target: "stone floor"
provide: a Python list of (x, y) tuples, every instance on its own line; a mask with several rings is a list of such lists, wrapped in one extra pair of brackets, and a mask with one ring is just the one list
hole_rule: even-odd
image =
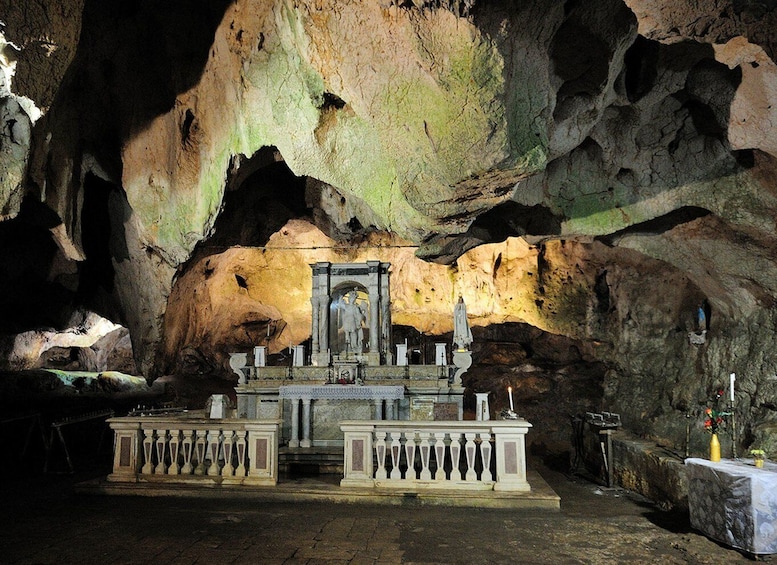
[[(754, 559), (716, 543), (690, 529), (687, 516), (664, 512), (640, 497), (619, 489), (606, 489), (579, 478), (571, 478), (533, 461), (531, 467), (540, 473), (561, 497), (561, 511), (337, 504), (314, 502), (270, 502), (258, 500), (77, 495), (73, 484), (90, 476), (41, 475), (27, 480), (5, 476), (0, 489), (3, 510), (0, 520), (0, 564), (214, 564), (371, 564), (504, 564), (589, 564), (642, 563), (691, 564), (750, 563)], [(777, 556), (764, 556), (759, 560), (777, 563)]]

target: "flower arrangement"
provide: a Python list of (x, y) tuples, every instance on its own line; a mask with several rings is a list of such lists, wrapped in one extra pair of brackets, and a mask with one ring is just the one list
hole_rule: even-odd
[[(721, 427), (724, 427), (726, 423), (725, 417), (731, 415), (731, 413), (718, 410), (714, 407), (707, 406), (704, 410), (705, 419), (704, 422), (704, 429), (710, 433), (715, 434), (719, 433)], [(724, 394), (723, 388), (716, 390), (716, 392), (710, 402), (713, 406), (716, 406), (719, 400)]]
[(762, 460), (765, 459), (765, 451), (761, 449), (752, 449), (751, 451), (750, 449), (750, 454), (754, 459), (758, 460), (758, 459)]
[(754, 461), (754, 465), (758, 468), (763, 468), (765, 457), (765, 451), (762, 449), (753, 449), (749, 451), (753, 457)]

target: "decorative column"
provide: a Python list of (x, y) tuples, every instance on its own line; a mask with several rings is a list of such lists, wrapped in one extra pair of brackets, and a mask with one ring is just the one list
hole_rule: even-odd
[(289, 440), (289, 447), (295, 448), (300, 446), (299, 435), (299, 398), (290, 398), (291, 408), (291, 436)]
[(390, 284), (389, 280), (390, 276), (388, 269), (389, 265), (387, 262), (381, 265), (380, 305), (381, 325), (381, 341), (382, 351), (385, 358), (385, 365), (392, 365), (393, 361), (390, 304)]
[(369, 328), (370, 334), (368, 360), (368, 365), (380, 365), (380, 335), (381, 330), (380, 319), (380, 288), (379, 284), (380, 270), (380, 261), (367, 261), (369, 273), (368, 290), (370, 305), (370, 313)]
[(374, 420), (383, 420), (383, 400), (379, 398), (373, 399), (374, 407)]
[(319, 262), (311, 265), (312, 273), (311, 305), (312, 309), (312, 326), (311, 330), (312, 340), (311, 363), (316, 366), (326, 366), (330, 363), (328, 351), (330, 347), (329, 334), (329, 312), (331, 263), (325, 262)]
[(310, 300), (312, 317), (311, 338), (311, 354), (314, 358), (320, 351), (320, 347), (319, 340), (320, 336), (319, 313), (319, 296), (311, 296)]
[(311, 447), (312, 443), (310, 438), (311, 434), (311, 405), (312, 401), (311, 398), (303, 398), (302, 399), (303, 408), (302, 417), (302, 432), (303, 436), (300, 442), (300, 447), (305, 448)]
[(399, 402), (396, 400), (387, 399), (386, 402), (386, 420), (396, 420), (396, 406)]

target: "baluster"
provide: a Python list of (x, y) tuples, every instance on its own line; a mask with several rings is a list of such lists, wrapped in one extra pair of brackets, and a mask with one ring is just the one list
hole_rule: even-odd
[(482, 432), (479, 434), (480, 440), (480, 444), (481, 456), (483, 464), (483, 470), (481, 476), (481, 481), (486, 482), (491, 482), (493, 479), (492, 474), (490, 469), (491, 463), (492, 446), (491, 443), (491, 434), (486, 432)]
[(420, 443), (419, 447), (421, 463), (422, 467), (420, 475), (420, 480), (431, 480), (432, 478), (429, 463), (432, 448), (431, 447), (430, 440), (431, 432), (426, 431), (419, 432)]
[(220, 473), (219, 461), (220, 447), (220, 436), (221, 438), (220, 430), (209, 430), (207, 433), (207, 441), (210, 464), (207, 470), (207, 475), (212, 476), (218, 476)]
[(234, 468), (232, 464), (233, 458), (234, 432), (230, 430), (225, 430), (223, 434), (223, 440), (222, 445), (224, 460), (224, 466), (222, 470), (222, 476), (232, 476), (234, 472)]
[(405, 457), (407, 464), (407, 469), (405, 475), (405, 480), (416, 480), (416, 473), (414, 464), (415, 460), (416, 434), (415, 432), (410, 432), (405, 434), (405, 446), (404, 444)]
[(460, 461), (461, 443), (460, 444), (461, 434), (457, 433), (450, 433), (450, 442), (449, 446), (452, 466), (450, 480), (454, 480), (456, 481), (461, 480), (462, 476), (459, 465)]
[(435, 457), (437, 466), (434, 477), (434, 480), (441, 481), (446, 479), (446, 475), (444, 467), (445, 455), (445, 432), (439, 433), (433, 433)]
[(235, 470), (235, 476), (240, 477), (244, 477), (247, 475), (246, 458), (246, 430), (238, 430), (236, 433), (236, 442), (237, 462), (238, 464)]
[(178, 462), (179, 458), (180, 430), (170, 430), (169, 446), (170, 460), (170, 465), (167, 472), (168, 475), (179, 475), (180, 469)]
[[(385, 465), (386, 461), (386, 454), (388, 447), (388, 440), (389, 434), (382, 432), (375, 432), (375, 444), (374, 448), (376, 452), (377, 464), (377, 468), (375, 474), (375, 479), (387, 479), (387, 473)], [(382, 434), (383, 438), (379, 438)]]
[(184, 463), (183, 467), (181, 469), (181, 474), (188, 475), (192, 474), (193, 470), (192, 463), (194, 436), (194, 430), (190, 429), (181, 430), (183, 435), (182, 447)]
[(475, 457), (477, 446), (475, 440), (477, 434), (474, 432), (468, 432), (464, 434), (466, 438), (465, 450), (467, 466), (467, 470), (465, 476), (465, 481), (477, 481), (477, 474), (475, 468)]
[(400, 438), (402, 432), (396, 431), (386, 434), (391, 436), (391, 449), (392, 469), (390, 475), (390, 479), (401, 479), (401, 471), (399, 466), (400, 462), (401, 444)]
[(157, 464), (154, 470), (154, 474), (165, 474), (166, 470), (165, 457), (165, 448), (167, 440), (167, 430), (162, 429), (158, 432), (155, 444), (156, 446), (156, 454)]
[(194, 475), (201, 475), (205, 474), (206, 434), (206, 430), (196, 430), (196, 436), (194, 448), (197, 465), (194, 470)]
[(145, 429), (141, 431), (144, 433), (143, 446), (144, 464), (141, 470), (141, 474), (152, 474), (153, 471), (152, 456), (153, 451), (152, 447), (154, 439), (154, 429), (147, 430)]

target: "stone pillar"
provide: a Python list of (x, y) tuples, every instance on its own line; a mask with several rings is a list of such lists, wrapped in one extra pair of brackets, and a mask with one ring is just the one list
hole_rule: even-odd
[(291, 436), (289, 442), (289, 447), (295, 448), (300, 446), (299, 435), (299, 398), (290, 398), (291, 408)]
[(304, 448), (308, 448), (312, 446), (311, 437), (311, 404), (312, 400), (309, 398), (303, 398), (302, 401), (303, 406), (302, 419), (302, 439), (299, 445)]
[(266, 366), (266, 354), (267, 346), (254, 346), (254, 367), (262, 367)]
[(293, 366), (298, 367), (304, 366), (305, 349), (303, 345), (298, 345), (294, 347), (293, 356)]
[(435, 354), (435, 364), (438, 366), (442, 366), (447, 365), (447, 358), (446, 343), (436, 343), (435, 346), (436, 347)]
[(386, 268), (381, 280), (380, 296), (381, 294), (380, 311), (382, 332), (381, 337), (382, 350), (385, 357), (385, 365), (393, 365), (393, 352), (391, 347), (392, 343), (390, 307), (390, 296), (389, 279), (388, 264), (384, 264), (381, 268)]
[(329, 337), (329, 306), (330, 298), (328, 294), (320, 297), (318, 307), (320, 312), (319, 316), (320, 332), (319, 347), (320, 345), (320, 353), (327, 352), (331, 348)]
[(311, 336), (311, 353), (314, 358), (316, 354), (320, 352), (319, 333), (320, 335), (319, 316), (319, 296), (311, 296), (310, 300), (312, 317)]
[(531, 426), (526, 420), (508, 421), (502, 422), (491, 427), (496, 439), (495, 449), (496, 453), (496, 467), (497, 473), (494, 491), (522, 491), (527, 492), (531, 490), (526, 473), (525, 436)]
[(397, 353), (396, 366), (405, 366), (408, 364), (407, 353), (407, 343), (396, 344)]
[(373, 399), (374, 407), (374, 420), (383, 420), (383, 400), (379, 399)]
[(368, 356), (368, 365), (380, 365), (380, 335), (381, 331), (380, 318), (380, 288), (379, 284), (380, 272), (380, 261), (367, 261), (369, 275), (367, 287), (368, 289), (370, 312), (369, 329), (370, 334)]
[(490, 420), (490, 410), (489, 406), (488, 397), (489, 393), (475, 393), (476, 399), (476, 420), (481, 421), (486, 421)]
[(386, 400), (386, 420), (396, 420), (396, 406), (398, 402), (397, 400)]

